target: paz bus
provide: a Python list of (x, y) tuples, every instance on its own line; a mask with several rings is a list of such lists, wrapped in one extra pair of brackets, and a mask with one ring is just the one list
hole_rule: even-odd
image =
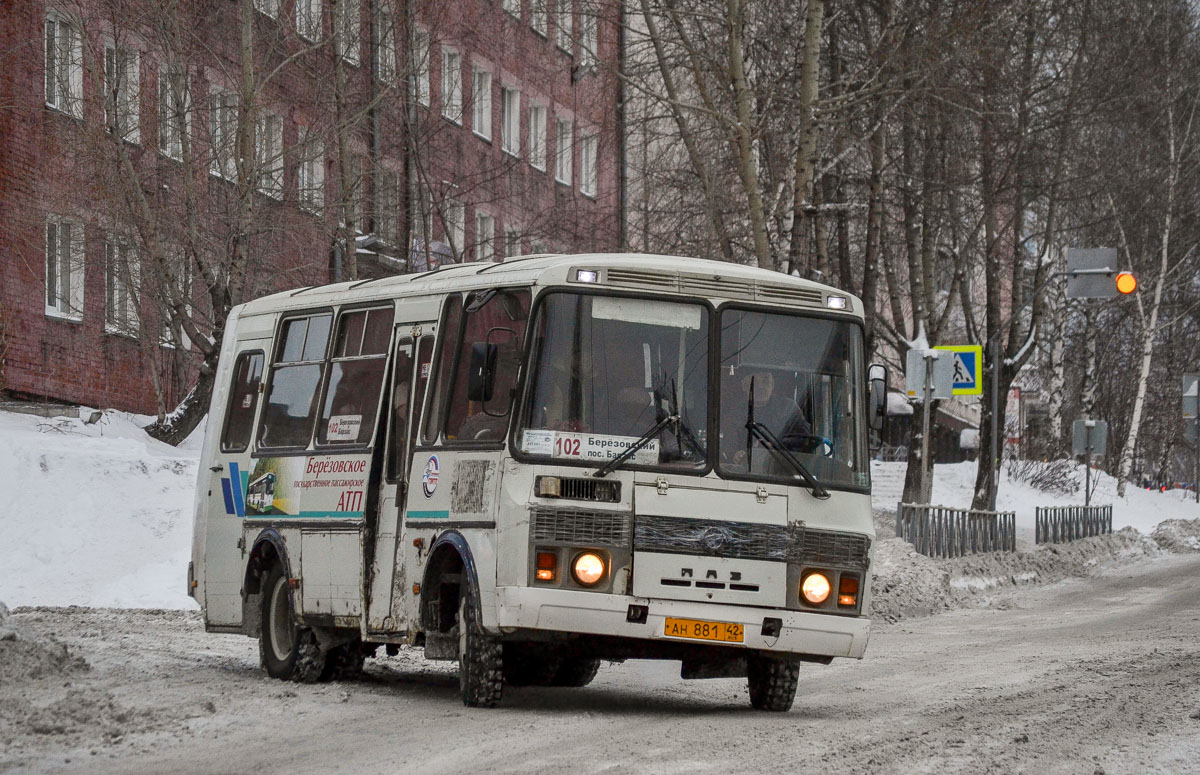
[(834, 288), (764, 270), (699, 259), (627, 254), (536, 255), (446, 266), (428, 272), (295, 289), (236, 306), (227, 321), (202, 454), (188, 589), (201, 606), (206, 630), (256, 636), (265, 672), (278, 679), (313, 681), (353, 677), (380, 648), (419, 647), (430, 660), (456, 660), (462, 700), (469, 706), (494, 706), (508, 685), (585, 686), (602, 662), (639, 658), (678, 660), (682, 678), (746, 677), (752, 706), (781, 712), (792, 707), (801, 663), (863, 657), (868, 639), (873, 524), (870, 497), (869, 436), (882, 423), (886, 374), (864, 366), (862, 301)]

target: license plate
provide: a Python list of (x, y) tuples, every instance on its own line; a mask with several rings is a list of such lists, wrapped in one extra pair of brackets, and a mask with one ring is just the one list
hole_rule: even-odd
[(668, 617), (665, 621), (664, 630), (664, 636), (724, 642), (734, 642), (741, 643), (744, 639), (744, 628), (742, 624), (719, 622), (712, 622)]

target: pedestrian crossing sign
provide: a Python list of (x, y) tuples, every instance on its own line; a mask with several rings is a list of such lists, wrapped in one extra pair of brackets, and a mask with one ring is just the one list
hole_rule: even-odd
[(944, 345), (933, 348), (940, 350), (955, 352), (953, 393), (955, 396), (964, 395), (982, 395), (982, 345)]

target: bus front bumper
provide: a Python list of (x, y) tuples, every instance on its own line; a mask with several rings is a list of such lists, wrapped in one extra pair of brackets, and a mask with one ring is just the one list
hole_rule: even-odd
[[(519, 587), (497, 587), (497, 626), (503, 630), (518, 628), (729, 646), (736, 646), (782, 653), (855, 658), (863, 658), (869, 637), (870, 622), (867, 618), (813, 613), (791, 610), (652, 599), (578, 591)], [(664, 627), (668, 617), (683, 619), (741, 624), (744, 629), (744, 641), (740, 643), (705, 641), (665, 636)], [(644, 624), (627, 620), (630, 605), (647, 606), (648, 613)], [(778, 636), (763, 634), (768, 619), (781, 620)]]

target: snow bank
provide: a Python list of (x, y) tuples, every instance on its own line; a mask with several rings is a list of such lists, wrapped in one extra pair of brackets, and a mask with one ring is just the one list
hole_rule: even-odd
[(0, 411), (0, 565), (0, 598), (14, 605), (72, 605), (152, 608), (197, 608), (185, 592), (187, 563), (190, 557), (193, 495), (199, 454), (198, 434), (177, 449), (149, 438), (140, 428), (151, 418), (106, 411), (94, 425), (84, 422), (93, 412), (85, 408), (76, 416), (49, 419)]
[(1154, 541), (1165, 550), (1176, 553), (1188, 553), (1200, 551), (1200, 519), (1186, 520), (1172, 519), (1160, 523), (1154, 530), (1151, 535)]

